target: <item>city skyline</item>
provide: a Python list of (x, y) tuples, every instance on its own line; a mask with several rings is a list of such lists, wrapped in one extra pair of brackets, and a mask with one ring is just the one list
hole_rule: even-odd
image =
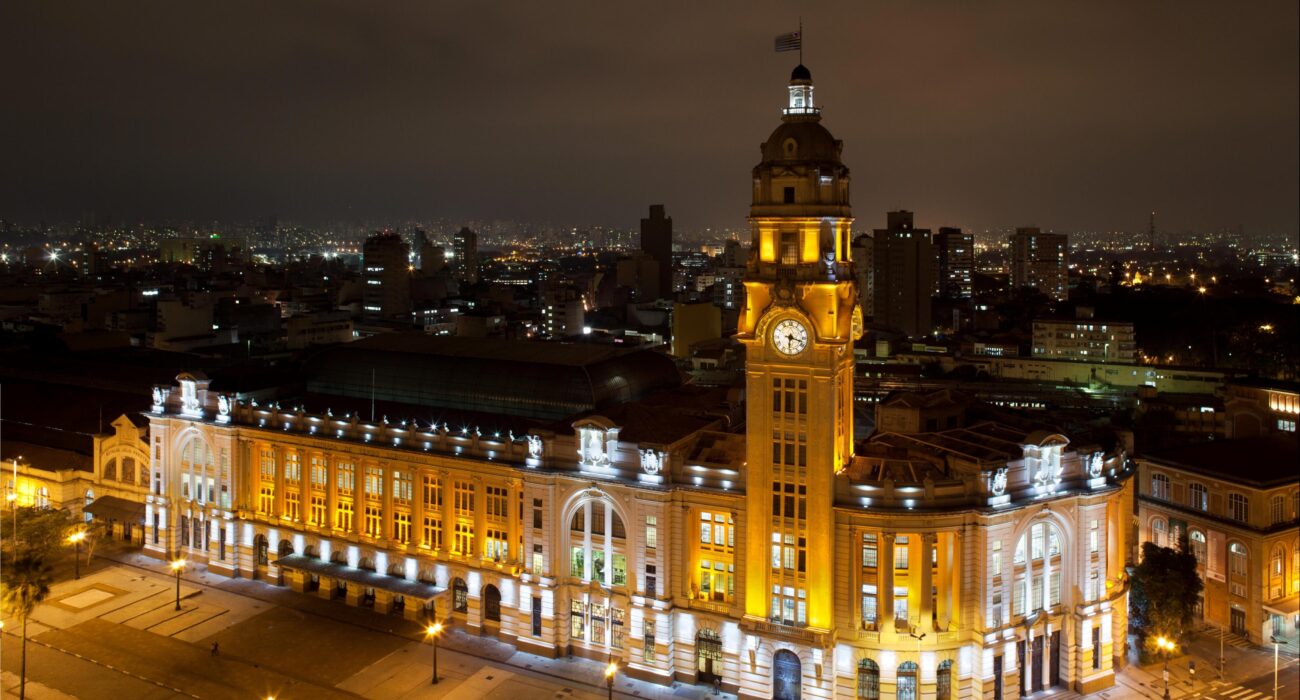
[[(86, 211), (117, 220), (235, 219), (274, 215), (298, 221), (501, 218), (528, 221), (602, 221), (632, 229), (648, 203), (664, 203), (683, 231), (742, 227), (744, 190), (733, 175), (747, 168), (795, 54), (772, 54), (771, 36), (798, 26), (794, 9), (767, 3), (739, 16), (734, 7), (664, 8), (648, 23), (628, 9), (531, 11), (527, 8), (362, 12), (338, 5), (306, 16), (295, 7), (206, 16), (199, 10), (109, 12), (90, 6), (35, 13), (20, 7), (5, 9), (6, 79), (26, 104), (0, 118), (12, 162), (0, 191), (0, 218), (19, 221), (79, 219)], [(827, 122), (848, 144), (844, 160), (856, 175), (857, 228), (871, 228), (886, 210), (912, 209), (926, 225), (976, 229), (1036, 225), (1046, 230), (1141, 230), (1152, 208), (1166, 231), (1232, 229), (1278, 234), (1297, 229), (1297, 79), (1296, 6), (1277, 4), (1233, 10), (1202, 5), (1049, 9), (1022, 6), (982, 13), (956, 6), (882, 7), (804, 16), (806, 62), (817, 77)]]

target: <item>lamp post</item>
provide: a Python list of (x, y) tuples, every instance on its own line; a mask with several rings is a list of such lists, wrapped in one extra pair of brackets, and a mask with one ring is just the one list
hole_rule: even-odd
[(1277, 698), (1279, 689), (1278, 680), (1279, 658), (1279, 651), (1280, 641), (1276, 635), (1270, 635), (1270, 639), (1274, 647), (1274, 672), (1273, 697)]
[(175, 610), (181, 611), (180, 598), (180, 589), (181, 573), (185, 565), (185, 560), (181, 559), (171, 561), (170, 566), (175, 573), (176, 585)]
[(619, 667), (616, 661), (611, 660), (605, 669), (604, 674), (606, 679), (607, 689), (607, 697), (611, 700), (613, 699), (612, 690), (615, 676)]
[(75, 547), (74, 570), (75, 571), (74, 580), (79, 580), (80, 576), (79, 570), (80, 560), (80, 549), (82, 541), (86, 538), (86, 532), (83, 530), (79, 530), (71, 534), (68, 538), (69, 542), (73, 543)]
[(1164, 657), (1163, 680), (1164, 678), (1164, 700), (1170, 700), (1170, 686), (1168, 665), (1169, 655), (1176, 647), (1175, 643), (1162, 635), (1158, 637), (1156, 641), (1158, 648), (1162, 650)]
[(431, 684), (436, 684), (439, 682), (438, 671), (438, 637), (443, 629), (443, 625), (439, 622), (434, 622), (426, 627), (426, 633), (432, 642), (433, 652), (432, 658), (433, 668)]

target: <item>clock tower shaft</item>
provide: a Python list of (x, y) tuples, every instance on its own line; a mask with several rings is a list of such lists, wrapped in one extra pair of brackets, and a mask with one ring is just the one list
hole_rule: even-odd
[(746, 616), (790, 626), (829, 631), (834, 626), (833, 591), (834, 479), (853, 456), (853, 343), (862, 332), (850, 252), (849, 170), (840, 161), (841, 145), (820, 122), (820, 110), (813, 103), (811, 73), (800, 64), (792, 74), (782, 123), (761, 146), (763, 159), (753, 170), (753, 199), (750, 215), (752, 245), (745, 282), (747, 304), (740, 317), (738, 338), (747, 347), (747, 527)]

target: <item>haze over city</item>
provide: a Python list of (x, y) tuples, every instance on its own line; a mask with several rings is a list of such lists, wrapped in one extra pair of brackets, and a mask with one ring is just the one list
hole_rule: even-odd
[(87, 212), (117, 221), (226, 221), (268, 216), (311, 224), (343, 220), (493, 219), (632, 227), (647, 201), (666, 201), (683, 231), (743, 226), (748, 184), (734, 175), (750, 167), (791, 57), (770, 52), (771, 33), (797, 27), (803, 11), (805, 62), (815, 71), (828, 125), (845, 141), (859, 220), (869, 225), (886, 209), (918, 210), (922, 223), (982, 229), (1035, 225), (1056, 230), (1143, 231), (1153, 209), (1170, 232), (1236, 228), (1277, 235), (1298, 230), (1297, 6), (1294, 2), (1006, 3), (796, 3), (617, 5), (495, 3), (486, 7), (426, 3), (372, 7), (340, 2), (182, 4), (164, 3), (8, 3), (0, 12), (0, 72), (12, 108), (0, 111), (6, 166), (0, 176), (0, 219), (28, 223), (78, 220)]

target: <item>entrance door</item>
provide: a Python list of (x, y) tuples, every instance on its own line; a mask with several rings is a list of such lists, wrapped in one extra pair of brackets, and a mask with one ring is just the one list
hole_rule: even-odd
[(1003, 655), (998, 655), (994, 657), (993, 671), (994, 675), (994, 700), (1003, 700)]
[(1043, 666), (1044, 636), (1036, 636), (1033, 641), (1032, 650), (1032, 674), (1033, 684), (1032, 688), (1036, 690), (1047, 686), (1043, 681)]
[(697, 678), (696, 682), (700, 684), (711, 684), (718, 678), (721, 671), (722, 648), (719, 635), (714, 630), (702, 629), (697, 635), (696, 644)]
[(780, 650), (775, 654), (773, 662), (773, 700), (801, 700), (801, 664), (797, 656), (789, 650)]
[(1244, 610), (1233, 608), (1230, 611), (1230, 628), (1232, 633), (1242, 635), (1246, 635), (1246, 616)]
[(501, 623), (501, 595), (496, 586), (489, 584), (483, 590), (483, 595), (484, 617), (487, 622)]
[(1060, 677), (1061, 637), (1061, 632), (1058, 630), (1052, 632), (1050, 643), (1050, 666), (1049, 670), (1050, 680), (1050, 685), (1054, 687), (1059, 686), (1061, 681)]

